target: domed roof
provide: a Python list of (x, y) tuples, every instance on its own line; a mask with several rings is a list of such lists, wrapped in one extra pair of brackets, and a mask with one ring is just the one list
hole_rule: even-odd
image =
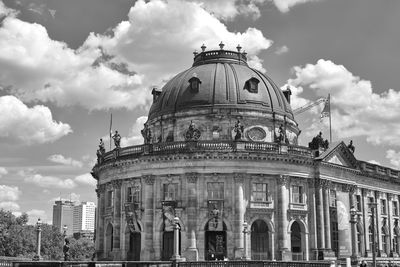
[(247, 61), (246, 53), (237, 52), (224, 50), (218, 50), (206, 51), (203, 46), (203, 52), (197, 54), (196, 52), (192, 67), (178, 74), (165, 84), (161, 92), (157, 92), (149, 113), (149, 120), (162, 115), (201, 108), (210, 108), (210, 110), (223, 109), (252, 110), (283, 115), (293, 120), (292, 110), (283, 93), (270, 78), (259, 71), (248, 66)]

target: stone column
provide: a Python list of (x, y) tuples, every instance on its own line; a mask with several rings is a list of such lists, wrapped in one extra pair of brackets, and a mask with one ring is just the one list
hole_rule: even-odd
[(316, 199), (315, 180), (313, 179), (308, 179), (308, 192), (309, 208), (310, 212), (309, 231), (309, 249), (314, 253), (316, 253), (311, 255), (310, 259), (316, 260), (318, 251), (317, 248), (317, 229), (316, 208)]
[(249, 253), (248, 236), (250, 232), (248, 228), (249, 226), (247, 222), (244, 222), (243, 225), (243, 232), (242, 230), (243, 236), (243, 260), (249, 260), (251, 259)]
[(323, 251), (325, 248), (325, 235), (324, 216), (323, 195), (323, 182), (322, 180), (318, 178), (315, 182), (316, 198), (316, 208), (317, 228), (317, 247), (319, 251)]
[(369, 216), (368, 209), (369, 211), (368, 202), (368, 194), (369, 190), (365, 189), (362, 189), (362, 201), (363, 215), (362, 220), (363, 218), (364, 232), (364, 242), (366, 255), (361, 255), (364, 256), (371, 256), (372, 250), (369, 245)]
[(159, 260), (154, 258), (153, 234), (154, 213), (154, 209), (153, 205), (154, 199), (153, 188), (155, 181), (154, 175), (147, 175), (143, 176), (144, 184), (145, 184), (143, 192), (144, 208), (145, 209), (142, 223), (144, 227), (143, 231), (145, 236), (144, 241), (143, 247), (147, 248), (143, 252), (143, 260)]
[(245, 208), (244, 199), (243, 181), (243, 177), (239, 174), (235, 174), (234, 180), (235, 184), (235, 198), (234, 196), (235, 204), (234, 203), (235, 212), (234, 229), (235, 229), (234, 233), (235, 239), (235, 259), (239, 259), (243, 257), (244, 253), (244, 236), (242, 232), (242, 228), (244, 221)]
[(96, 253), (96, 257), (99, 259), (104, 258), (105, 255), (103, 255), (105, 250), (104, 245), (104, 237), (105, 233), (104, 224), (105, 202), (105, 185), (98, 185), (98, 187), (96, 190), (98, 203), (97, 206), (96, 218), (97, 216), (96, 225), (97, 225), (96, 230), (96, 237), (95, 241)]
[(193, 173), (186, 175), (187, 179), (188, 203), (186, 208), (187, 214), (187, 225), (188, 241), (188, 246), (186, 252), (183, 256), (185, 257), (187, 261), (198, 261), (198, 251), (196, 241), (196, 229), (198, 217), (197, 210), (198, 203), (197, 196), (198, 198), (197, 185), (197, 178), (198, 180), (197, 174)]
[(377, 234), (376, 242), (378, 243), (378, 257), (386, 256), (386, 254), (383, 249), (382, 244), (382, 222), (381, 209), (380, 196), (381, 192), (375, 192), (375, 199), (377, 204), (376, 213), (375, 212), (376, 218), (376, 226), (375, 230)]
[(290, 243), (290, 237), (288, 233), (288, 224), (287, 213), (289, 205), (289, 177), (284, 175), (280, 175), (277, 180), (279, 192), (278, 197), (278, 212), (277, 225), (279, 225), (279, 232), (278, 237), (279, 243), (280, 259), (284, 261), (287, 260), (291, 260), (290, 246), (289, 241)]
[(120, 180), (114, 180), (113, 182), (112, 180), (113, 191), (114, 189), (113, 218), (114, 227), (113, 232), (113, 250), (114, 258), (120, 259), (121, 257), (120, 245), (121, 233), (121, 189), (122, 181)]
[(324, 218), (325, 238), (325, 249), (329, 251), (331, 251), (331, 238), (330, 219), (330, 212), (329, 193), (329, 189), (331, 185), (331, 181), (324, 180), (323, 186), (323, 190), (324, 196), (323, 195), (324, 207)]
[(387, 205), (388, 209), (387, 213), (388, 215), (387, 219), (387, 223), (389, 231), (389, 251), (391, 255), (387, 255), (391, 257), (393, 256), (393, 220), (392, 222), (393, 216), (393, 202), (392, 204), (393, 199), (393, 195), (391, 194), (387, 194)]

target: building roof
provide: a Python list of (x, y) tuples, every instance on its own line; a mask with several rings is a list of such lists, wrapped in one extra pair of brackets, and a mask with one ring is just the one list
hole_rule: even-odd
[[(149, 113), (149, 119), (155, 118), (162, 115), (191, 110), (195, 108), (226, 109), (236, 109), (253, 110), (270, 113), (274, 112), (287, 117), (293, 119), (292, 110), (283, 93), (269, 77), (259, 71), (248, 66), (247, 61), (246, 53), (230, 51), (221, 49), (221, 50), (204, 51), (199, 54), (195, 53), (194, 63), (191, 68), (185, 70), (174, 77), (166, 84), (158, 94), (154, 101)], [(194, 86), (191, 86), (197, 82), (198, 87)]]

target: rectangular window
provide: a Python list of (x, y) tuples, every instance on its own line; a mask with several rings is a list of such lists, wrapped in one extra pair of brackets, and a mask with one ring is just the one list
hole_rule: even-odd
[[(369, 197), (368, 199), (369, 203), (374, 203), (374, 198), (373, 197)], [(373, 206), (372, 205), (368, 205), (368, 212), (371, 213), (372, 212), (372, 208)]]
[(336, 198), (337, 200), (336, 191), (334, 190), (330, 190), (329, 195), (329, 199), (330, 207), (336, 207)]
[(169, 184), (165, 184), (163, 185), (164, 195), (164, 200), (167, 201), (174, 201), (178, 200), (178, 183), (171, 183)]
[(386, 213), (387, 215), (387, 212), (386, 199), (381, 199), (381, 214), (385, 215)]
[(253, 183), (252, 186), (253, 186), (252, 191), (251, 201), (258, 202), (267, 202), (268, 200), (268, 185), (264, 183)]
[(113, 206), (114, 198), (114, 192), (112, 190), (108, 190), (110, 191), (107, 191), (107, 207), (109, 207)]
[(356, 195), (356, 207), (357, 211), (361, 212), (362, 210), (361, 196), (360, 195)]
[(399, 215), (398, 212), (399, 212), (398, 207), (398, 203), (397, 201), (393, 201), (392, 204), (392, 208), (393, 214), (394, 216), (398, 216)]
[(127, 190), (127, 199), (126, 201), (130, 203), (136, 203), (140, 202), (140, 190), (137, 188), (132, 187), (128, 187)]
[(211, 182), (207, 183), (207, 186), (208, 200), (223, 200), (224, 198), (224, 183), (218, 182)]
[(303, 190), (302, 186), (298, 186), (294, 185), (292, 187), (292, 202), (295, 203), (303, 203)]

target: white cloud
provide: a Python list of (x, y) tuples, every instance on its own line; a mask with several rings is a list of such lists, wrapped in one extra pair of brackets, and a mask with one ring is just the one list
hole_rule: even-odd
[(8, 172), (6, 168), (4, 167), (0, 167), (0, 178), (5, 175), (9, 173)]
[(71, 179), (62, 179), (58, 177), (52, 176), (44, 176), (40, 174), (35, 173), (32, 169), (27, 171), (19, 171), (19, 175), (23, 177), (25, 182), (34, 184), (40, 187), (47, 188), (58, 188), (71, 189), (75, 187), (76, 187), (76, 183)]
[(20, 207), (16, 202), (19, 198), (21, 194), (21, 192), (18, 187), (14, 186), (0, 185), (0, 209), (15, 211), (19, 211)]
[(288, 12), (290, 8), (296, 5), (309, 2), (314, 2), (319, 1), (321, 0), (272, 0), (274, 4), (275, 4), (279, 11), (284, 12)]
[(45, 211), (43, 210), (33, 209), (26, 212), (28, 216), (28, 224), (33, 225), (35, 225), (37, 222), (39, 218), (40, 218), (42, 222), (47, 223), (47, 215)]
[(96, 186), (97, 185), (97, 181), (94, 179), (90, 173), (86, 173), (88, 174), (83, 174), (76, 177), (75, 177), (74, 181), (78, 183), (92, 186)]
[(113, 37), (108, 36), (91, 34), (82, 47), (88, 49), (95, 47), (102, 47), (105, 53), (117, 56), (112, 59), (116, 62), (127, 62), (130, 68), (143, 75), (143, 85), (159, 84), (191, 65), (193, 50), (199, 50), (203, 42), (210, 49), (219, 49), (218, 45), (222, 40), (226, 45), (225, 49), (235, 50), (238, 43), (248, 52), (251, 61), (261, 62), (255, 56), (262, 50), (267, 49), (272, 42), (264, 37), (261, 31), (250, 27), (244, 33), (235, 33), (228, 31), (227, 27), (215, 17), (206, 11), (197, 3), (174, 0), (168, 2), (159, 0), (147, 2), (140, 0), (129, 10), (129, 21), (122, 21), (113, 31)]
[[(303, 67), (294, 67), (296, 78), (290, 79), (288, 83), (303, 90), (306, 88), (316, 95), (326, 97), (330, 92), (331, 96), (331, 108), (333, 129), (339, 139), (343, 139), (356, 136), (365, 136), (368, 142), (375, 144), (384, 144), (400, 146), (400, 123), (400, 110), (397, 105), (400, 101), (400, 92), (393, 89), (391, 89), (381, 94), (375, 94), (370, 81), (361, 79), (355, 76), (342, 65), (338, 65), (328, 60), (321, 59), (315, 64), (308, 64)], [(314, 125), (309, 130), (315, 131), (320, 128), (319, 118), (314, 121)], [(326, 126), (329, 120), (324, 120)], [(301, 96), (297, 97), (301, 100)]]
[(391, 149), (386, 151), (386, 158), (389, 159), (391, 164), (397, 168), (400, 168), (400, 152), (396, 152), (396, 151)]
[[(46, 30), (43, 26), (22, 21), (11, 15), (4, 20), (0, 32), (0, 70), (0, 88), (26, 101), (50, 101), (60, 106), (80, 105), (90, 110), (124, 107), (130, 109), (148, 104), (151, 100), (150, 85), (161, 85), (172, 76), (191, 65), (192, 52), (204, 43), (211, 49), (217, 48), (221, 40), (226, 44), (226, 49), (234, 49), (238, 43), (248, 52), (250, 64), (262, 70), (261, 61), (257, 56), (260, 51), (268, 48), (272, 42), (264, 37), (260, 30), (250, 28), (243, 32), (230, 32), (226, 26), (197, 3), (178, 0), (163, 1), (155, 0), (148, 2), (140, 0), (129, 11), (129, 21), (123, 21), (113, 31), (113, 36), (91, 34), (82, 47), (76, 50), (71, 49), (64, 43), (50, 39)], [(253, 3), (262, 2), (257, 0), (248, 0)], [(210, 0), (207, 5), (213, 5)]]
[(0, 22), (2, 18), (6, 16), (12, 16), (16, 15), (16, 11), (12, 9), (8, 8), (4, 5), (3, 1), (0, 0)]
[(83, 166), (83, 163), (77, 160), (75, 160), (69, 157), (70, 158), (65, 158), (63, 155), (59, 154), (55, 154), (48, 157), (48, 160), (52, 162), (70, 166), (80, 168)]
[(138, 118), (137, 118), (135, 122), (131, 128), (128, 136), (126, 137), (122, 137), (121, 140), (121, 146), (126, 147), (124, 146), (129, 146), (143, 144), (144, 142), (142, 134), (141, 136), (141, 131), (144, 127), (144, 124), (147, 120), (147, 116), (142, 116)]
[(285, 45), (277, 48), (276, 48), (274, 53), (278, 55), (280, 55), (288, 52), (289, 50), (289, 48)]
[(29, 144), (37, 143), (41, 144), (54, 141), (66, 135), (72, 131), (69, 125), (61, 122), (57, 122), (53, 120), (51, 111), (46, 107), (41, 105), (37, 105), (31, 108), (28, 107), (17, 98), (13, 96), (2, 96), (0, 99), (0, 119), (0, 137), (8, 137)]
[(7, 201), (16, 201), (18, 200), (21, 193), (21, 192), (18, 187), (9, 186), (5, 185), (0, 185), (0, 202)]
[(3, 209), (9, 211), (18, 211), (20, 208), (19, 204), (15, 203), (17, 202), (7, 201), (9, 202), (5, 201), (7, 202), (0, 202), (0, 209)]

